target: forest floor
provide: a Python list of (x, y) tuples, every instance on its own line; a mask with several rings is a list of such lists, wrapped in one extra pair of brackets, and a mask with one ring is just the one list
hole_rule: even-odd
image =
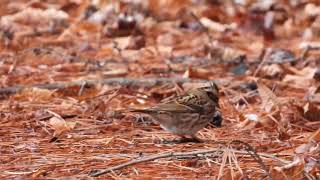
[[(115, 1), (100, 0), (94, 1), (17, 1), (1, 0), (0, 6), (0, 179), (54, 179), (59, 178), (90, 179), (93, 175), (103, 179), (257, 179), (320, 179), (320, 14), (320, 4), (316, 1), (271, 1), (200, 1), (183, 0)], [(175, 97), (204, 84), (213, 79), (219, 87), (221, 112), (223, 118), (222, 127), (207, 126), (196, 135), (205, 142), (173, 143), (178, 137), (164, 130), (147, 116), (127, 112), (132, 108), (147, 108), (164, 100)]]

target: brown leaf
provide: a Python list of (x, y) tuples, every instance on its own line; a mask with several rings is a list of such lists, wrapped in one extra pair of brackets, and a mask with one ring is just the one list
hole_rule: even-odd
[(23, 99), (27, 99), (33, 102), (46, 102), (52, 98), (52, 93), (53, 95), (54, 91), (45, 89), (42, 89), (34, 87), (35, 88), (29, 88), (25, 89), (21, 92), (20, 93), (15, 95), (15, 97), (21, 100)]
[(187, 71), (186, 70), (183, 76), (185, 78), (196, 78), (205, 79), (209, 79), (209, 78), (211, 74), (211, 72), (206, 69), (200, 68), (195, 68), (189, 67)]
[(66, 132), (70, 131), (75, 128), (76, 124), (76, 122), (66, 122), (63, 118), (56, 116), (54, 116), (49, 120), (49, 124), (54, 131), (54, 135), (53, 133), (54, 138), (52, 139), (56, 139), (61, 135)]
[(284, 82), (290, 83), (297, 86), (298, 87), (307, 87), (311, 85), (314, 80), (314, 76), (317, 70), (317, 68), (307, 67), (301, 70), (296, 70), (293, 68), (289, 69), (295, 72), (293, 73), (296, 73), (296, 75), (287, 74), (283, 79), (283, 83)]
[(311, 153), (313, 152), (320, 153), (320, 148), (319, 144), (316, 143), (311, 141), (305, 144), (303, 144), (299, 146), (295, 149), (295, 153), (300, 154)]
[(314, 104), (312, 103), (308, 103), (303, 107), (304, 111), (303, 116), (310, 121), (320, 121), (320, 108)]
[(317, 142), (320, 142), (320, 127), (318, 130), (309, 137), (309, 141), (312, 141), (313, 140)]
[(298, 180), (303, 179), (304, 176), (303, 175), (305, 162), (304, 162), (303, 158), (297, 157), (296, 157), (294, 161), (286, 165), (279, 167), (275, 167), (273, 168), (271, 173), (273, 178), (276, 179), (283, 179)]
[(261, 74), (266, 77), (272, 78), (279, 77), (283, 74), (284, 71), (283, 70), (279, 64), (270, 64), (272, 65), (263, 66), (261, 70)]
[(236, 28), (238, 26), (234, 23), (230, 24), (222, 24), (218, 22), (210, 20), (210, 19), (206, 17), (202, 17), (200, 20), (201, 23), (206, 27), (211, 30), (219, 32), (223, 32), (227, 30), (231, 29), (231, 30)]
[(96, 56), (98, 58), (104, 57), (107, 56), (114, 56), (116, 53), (113, 48), (104, 47), (100, 49)]
[(150, 0), (148, 4), (149, 7), (148, 8), (152, 13), (156, 14), (156, 16), (163, 18), (175, 18), (178, 16), (178, 12), (182, 10), (184, 8), (188, 6), (191, 2), (192, 1), (186, 0), (166, 0), (162, 1), (154, 0)]
[(125, 37), (121, 37), (115, 38), (113, 39), (115, 43), (116, 43), (118, 48), (123, 50), (123, 49), (127, 48), (130, 42), (131, 37), (129, 36)]
[(257, 126), (259, 123), (259, 117), (255, 114), (244, 114), (246, 115), (241, 114), (240, 113), (239, 118), (241, 122), (237, 124), (237, 127), (243, 129), (251, 129), (257, 127)]
[(267, 86), (260, 82), (257, 82), (258, 86), (258, 91), (262, 101), (261, 107), (267, 112), (271, 112), (271, 111), (275, 106), (279, 104), (278, 98), (277, 97)]

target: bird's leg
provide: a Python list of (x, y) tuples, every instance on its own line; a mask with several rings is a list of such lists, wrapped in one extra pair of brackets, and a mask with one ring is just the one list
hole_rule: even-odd
[(191, 135), (191, 138), (187, 138), (187, 137), (183, 135), (184, 136), (179, 136), (182, 138), (178, 140), (178, 143), (184, 143), (191, 142), (200, 143), (204, 141), (202, 140), (195, 135)]
[(164, 140), (160, 143), (165, 144), (177, 144), (181, 143), (190, 142), (190, 138), (188, 138), (184, 135), (177, 135), (181, 138), (179, 139), (168, 140)]
[(191, 139), (186, 137), (185, 135), (178, 135), (181, 137), (178, 141), (177, 139), (177, 143), (185, 143), (190, 142)]

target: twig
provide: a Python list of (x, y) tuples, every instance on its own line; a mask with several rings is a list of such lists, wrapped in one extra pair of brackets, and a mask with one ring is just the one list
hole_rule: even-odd
[(304, 48), (303, 48), (300, 58), (301, 60), (305, 60), (305, 59), (308, 54), (310, 50), (311, 49), (309, 45), (308, 45)]
[(269, 171), (266, 166), (262, 160), (259, 155), (250, 144), (244, 142), (239, 140), (233, 140), (230, 144), (232, 143), (241, 144), (245, 146), (245, 150), (250, 154), (253, 159), (255, 159), (265, 172), (266, 174), (269, 178), (269, 180), (272, 180), (273, 179), (271, 173), (270, 175)]
[(173, 152), (165, 153), (158, 154), (143, 158), (130, 161), (119, 165), (115, 166), (102, 170), (96, 170), (89, 173), (90, 176), (95, 177), (108, 173), (112, 171), (117, 170), (133, 165), (143, 162), (152, 161), (158, 159), (172, 157), (187, 156), (191, 156), (195, 155), (211, 153), (219, 151), (219, 149), (211, 149), (209, 150), (202, 150), (187, 152), (183, 152), (177, 153)]
[[(32, 88), (49, 89), (49, 90), (56, 89), (65, 89), (69, 87), (77, 86), (81, 87), (84, 83), (86, 88), (87, 87), (88, 87), (100, 84), (107, 85), (133, 86), (142, 87), (150, 87), (163, 84), (172, 83), (184, 83), (188, 82), (201, 83), (205, 83), (209, 81), (200, 79), (178, 78), (107, 78), (109, 79), (87, 80), (83, 80), (68, 82), (59, 82), (47, 84), (37, 84), (29, 86), (15, 86), (11, 87), (3, 88), (0, 89), (0, 95), (6, 95), (13, 94), (19, 92), (24, 89), (28, 88)], [(220, 84), (228, 83), (228, 81), (224, 80), (218, 80), (214, 81), (219, 85)]]
[(211, 48), (214, 47), (214, 39), (211, 35), (208, 28), (203, 24), (197, 15), (195, 15), (193, 11), (190, 11), (190, 14), (197, 22), (205, 32), (209, 40), (210, 46)]
[[(132, 160), (128, 162), (114, 166), (109, 168), (98, 170), (94, 170), (89, 173), (90, 176), (95, 177), (117, 170), (140, 163), (144, 162), (151, 161), (158, 159), (172, 157), (179, 157), (192, 156), (196, 156), (202, 154), (216, 153), (219, 154), (223, 152), (223, 149), (219, 148), (210, 148), (212, 149), (203, 150), (199, 150), (187, 152), (176, 152), (162, 153), (149, 156), (139, 159)], [(286, 160), (279, 159), (274, 157), (274, 156), (267, 154), (259, 153), (255, 153), (261, 156), (263, 156), (284, 162)], [(249, 150), (245, 151), (231, 150), (235, 153), (242, 154), (248, 154)]]
[(256, 77), (259, 72), (263, 66), (266, 60), (267, 60), (267, 56), (270, 52), (270, 49), (266, 49), (268, 50), (263, 50), (261, 54), (262, 58), (262, 59), (256, 70), (253, 75), (253, 77)]
[(83, 92), (86, 85), (86, 81), (85, 81), (81, 84), (80, 89), (78, 93), (78, 96), (81, 96)]

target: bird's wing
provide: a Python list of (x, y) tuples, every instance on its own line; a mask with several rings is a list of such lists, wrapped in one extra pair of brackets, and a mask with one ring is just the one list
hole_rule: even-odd
[(154, 106), (147, 109), (141, 109), (131, 110), (131, 112), (153, 113), (162, 112), (182, 113), (198, 113), (200, 114), (204, 112), (204, 110), (203, 106), (205, 102), (201, 99), (199, 92), (194, 91), (196, 92), (191, 92), (185, 95), (181, 96), (180, 96), (174, 99)]
[(181, 96), (176, 98), (176, 99), (163, 103), (157, 105), (150, 108), (149, 111), (159, 111), (179, 113), (199, 113), (203, 112), (204, 109), (203, 108), (199, 102), (197, 102), (197, 97), (193, 95), (190, 95), (186, 96)]

